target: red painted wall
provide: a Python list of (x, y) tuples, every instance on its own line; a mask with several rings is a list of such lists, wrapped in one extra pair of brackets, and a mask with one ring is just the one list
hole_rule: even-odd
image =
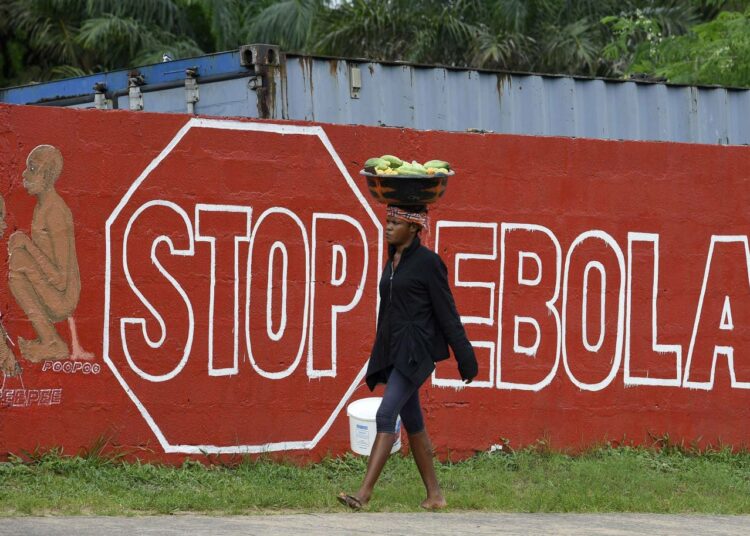
[[(444, 198), (432, 209), (429, 240), (446, 262), (457, 303), (480, 361), (480, 375), (471, 387), (455, 389), (455, 361), (443, 362), (421, 393), (427, 424), (439, 451), (466, 455), (507, 439), (514, 448), (545, 438), (555, 448), (579, 449), (606, 440), (648, 442), (650, 434), (701, 443), (747, 444), (750, 401), (750, 255), (747, 242), (750, 154), (748, 148), (414, 131), (387, 128), (189, 119), (184, 116), (0, 106), (0, 193), (5, 197), (8, 227), (3, 243), (15, 229), (28, 232), (36, 200), (21, 186), (26, 157), (37, 144), (55, 145), (66, 161), (56, 188), (72, 212), (83, 293), (74, 315), (82, 346), (96, 355), (92, 362), (28, 362), (12, 346), (24, 373), (4, 379), (0, 396), (0, 454), (60, 445), (71, 454), (103, 437), (144, 457), (175, 461), (188, 453), (276, 451), (309, 460), (348, 449), (347, 402), (370, 395), (361, 382), (375, 327), (377, 282), (382, 264), (382, 207), (371, 201), (358, 172), (368, 156), (390, 153), (417, 160), (446, 159), (457, 169)], [(3, 259), (0, 292), (1, 319), (12, 341), (35, 338), (33, 328), (7, 288), (8, 259)], [(71, 341), (66, 321), (56, 324), (63, 339)]]

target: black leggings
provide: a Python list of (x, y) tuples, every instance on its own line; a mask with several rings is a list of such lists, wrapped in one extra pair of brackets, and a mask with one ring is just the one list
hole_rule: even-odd
[(402, 422), (408, 434), (415, 434), (424, 430), (424, 423), (419, 398), (419, 391), (420, 385), (415, 384), (393, 367), (387, 382), (382, 402), (376, 414), (376, 425), (378, 433), (395, 433), (397, 417), (400, 413)]

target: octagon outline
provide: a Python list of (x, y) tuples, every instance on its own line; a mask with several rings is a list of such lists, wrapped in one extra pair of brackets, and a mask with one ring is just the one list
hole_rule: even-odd
[[(133, 182), (106, 221), (105, 232), (106, 255), (105, 262), (105, 286), (103, 344), (103, 359), (156, 437), (165, 453), (206, 454), (246, 454), (293, 450), (312, 450), (325, 435), (365, 375), (369, 359), (364, 364), (338, 403), (312, 439), (305, 441), (287, 441), (268, 443), (257, 445), (239, 445), (227, 446), (171, 444), (164, 435), (154, 419), (138, 397), (129, 386), (109, 356), (111, 272), (111, 227), (135, 192), (146, 179), (171, 152), (192, 128), (210, 128), (222, 130), (236, 130), (264, 132), (286, 135), (309, 135), (318, 137), (343, 176), (347, 185), (370, 217), (378, 232), (377, 275), (382, 271), (383, 255), (383, 227), (371, 207), (357, 187), (322, 127), (250, 122), (231, 120), (194, 118), (187, 121), (166, 146), (149, 164)], [(376, 291), (376, 318), (380, 300), (380, 294)]]

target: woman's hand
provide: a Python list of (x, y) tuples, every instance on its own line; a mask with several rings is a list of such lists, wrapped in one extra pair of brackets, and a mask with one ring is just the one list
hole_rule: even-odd
[(464, 359), (458, 362), (459, 373), (461, 377), (465, 384), (471, 383), (478, 373), (478, 365), (476, 359), (472, 353), (469, 358)]

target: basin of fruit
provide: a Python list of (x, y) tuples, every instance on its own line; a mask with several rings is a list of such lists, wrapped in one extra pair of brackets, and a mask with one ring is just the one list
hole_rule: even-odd
[(435, 203), (444, 193), (447, 186), (448, 178), (455, 174), (446, 161), (432, 160), (421, 164), (415, 161), (410, 163), (391, 155), (384, 155), (383, 157), (367, 159), (364, 169), (360, 173), (365, 176), (370, 193), (379, 203), (406, 205)]

